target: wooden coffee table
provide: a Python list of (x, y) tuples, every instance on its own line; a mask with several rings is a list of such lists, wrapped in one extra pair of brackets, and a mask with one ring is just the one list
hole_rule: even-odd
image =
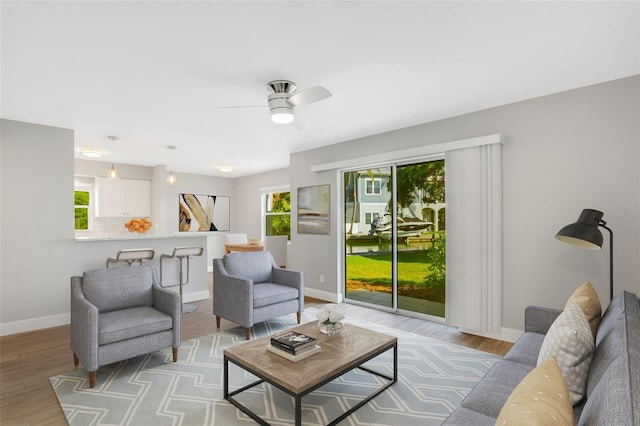
[[(267, 350), (271, 335), (224, 350), (224, 398), (262, 425), (270, 425), (233, 397), (265, 381), (295, 398), (295, 426), (301, 425), (302, 397), (341, 376), (352, 369), (358, 368), (388, 380), (382, 387), (328, 424), (335, 425), (365, 404), (397, 381), (397, 338), (373, 331), (347, 324), (339, 335), (329, 337), (320, 332), (315, 321), (291, 329), (318, 339), (316, 343), (322, 347), (321, 351), (295, 363)], [(229, 393), (229, 361), (258, 377), (259, 380)], [(363, 367), (364, 363), (380, 355), (393, 348), (393, 377)]]

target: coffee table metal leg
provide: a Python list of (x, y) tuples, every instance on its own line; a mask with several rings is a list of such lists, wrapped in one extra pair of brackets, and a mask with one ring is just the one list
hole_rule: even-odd
[(302, 408), (302, 397), (298, 394), (295, 398), (295, 426), (301, 426)]
[(228, 399), (228, 365), (229, 361), (227, 357), (225, 356), (224, 355), (223, 362), (223, 396), (225, 400)]

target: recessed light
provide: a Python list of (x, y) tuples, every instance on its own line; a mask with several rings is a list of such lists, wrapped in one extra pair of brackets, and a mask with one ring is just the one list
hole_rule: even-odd
[(91, 158), (97, 158), (102, 156), (103, 152), (97, 148), (93, 148), (89, 147), (90, 148), (80, 148), (80, 154), (83, 156)]
[(218, 168), (220, 172), (226, 173), (234, 171), (232, 170), (234, 169), (230, 166), (221, 166)]

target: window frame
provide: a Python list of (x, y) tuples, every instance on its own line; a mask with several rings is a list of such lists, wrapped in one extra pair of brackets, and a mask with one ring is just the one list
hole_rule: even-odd
[(273, 206), (269, 200), (274, 194), (283, 193), (289, 193), (289, 203), (291, 203), (291, 192), (289, 186), (285, 187), (281, 187), (266, 189), (262, 190), (261, 201), (261, 229), (261, 234), (264, 239), (267, 235), (267, 218), (271, 216), (289, 216), (289, 226), (288, 241), (291, 241), (291, 209), (287, 212), (274, 212), (271, 210)]
[[(93, 188), (89, 186), (79, 185), (74, 185), (74, 232), (89, 232), (93, 230), (93, 216), (94, 194)], [(75, 215), (76, 209), (87, 209), (87, 229), (80, 229), (76, 228)], [(89, 201), (88, 205), (79, 205), (75, 204), (75, 192), (84, 192), (88, 193), (89, 197)]]
[[(382, 180), (381, 178), (377, 178), (371, 179), (373, 178), (366, 177), (364, 180), (365, 194), (368, 195), (381, 195), (382, 193)], [(371, 190), (369, 190), (369, 183), (371, 183)]]

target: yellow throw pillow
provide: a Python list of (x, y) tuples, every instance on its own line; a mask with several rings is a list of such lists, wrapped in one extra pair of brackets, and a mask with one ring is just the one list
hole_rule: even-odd
[(574, 426), (574, 418), (572, 405), (566, 385), (556, 360), (552, 357), (535, 368), (526, 376), (522, 380), (512, 392), (502, 409), (496, 421), (496, 426), (511, 425), (523, 426), (544, 425), (567, 425)]
[(600, 302), (597, 294), (589, 281), (587, 281), (577, 288), (569, 298), (564, 309), (566, 309), (574, 304), (579, 304), (585, 314), (590, 326), (594, 339), (601, 319), (601, 315), (602, 311)]

